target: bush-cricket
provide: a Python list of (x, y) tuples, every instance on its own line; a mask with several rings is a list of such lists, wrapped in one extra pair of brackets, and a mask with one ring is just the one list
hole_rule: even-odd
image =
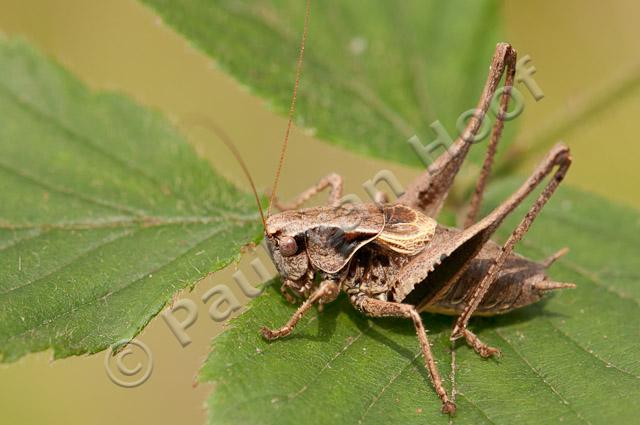
[[(342, 178), (336, 174), (329, 174), (288, 204), (279, 203), (275, 195), (292, 124), (309, 23), (310, 4), (308, 0), (288, 121), (267, 214), (262, 211), (255, 187), (244, 164), (232, 147), (252, 185), (264, 227), (266, 245), (283, 282), (280, 290), (289, 301), (304, 300), (287, 324), (278, 329), (261, 328), (264, 338), (272, 340), (289, 335), (303, 315), (313, 306), (331, 302), (343, 291), (356, 309), (370, 317), (402, 317), (412, 320), (431, 381), (442, 402), (442, 412), (453, 414), (457, 407), (446, 391), (434, 359), (420, 313), (424, 311), (458, 316), (450, 337), (452, 341), (463, 338), (482, 358), (499, 355), (501, 351), (484, 343), (467, 327), (471, 315), (497, 315), (537, 302), (547, 291), (573, 287), (573, 284), (553, 281), (546, 274), (546, 270), (565, 250), (541, 262), (528, 259), (513, 252), (515, 244), (522, 238), (564, 177), (571, 163), (570, 151), (563, 143), (553, 147), (529, 177), (511, 196), (482, 219), (477, 218), (497, 147), (503, 128), (515, 75), (516, 52), (508, 43), (499, 43), (496, 47), (488, 76), (474, 115), (454, 143), (409, 185), (406, 191), (392, 203), (380, 192), (376, 203), (342, 204)], [(463, 228), (445, 227), (435, 220), (480, 127), (504, 75), (504, 83), (500, 98), (499, 111), (491, 131), (486, 155)], [(551, 178), (521, 221), (502, 246), (490, 239), (503, 220), (551, 173)], [(331, 188), (326, 206), (299, 209), (305, 202), (326, 188)], [(273, 205), (282, 211), (271, 215)]]

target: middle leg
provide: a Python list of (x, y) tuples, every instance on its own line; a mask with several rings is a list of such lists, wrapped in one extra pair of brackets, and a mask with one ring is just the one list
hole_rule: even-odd
[(280, 211), (293, 210), (298, 208), (307, 201), (328, 187), (332, 187), (328, 199), (328, 204), (331, 206), (339, 206), (343, 190), (343, 177), (335, 173), (331, 173), (321, 179), (318, 183), (299, 194), (291, 203), (282, 203), (276, 198), (274, 198), (274, 204)]

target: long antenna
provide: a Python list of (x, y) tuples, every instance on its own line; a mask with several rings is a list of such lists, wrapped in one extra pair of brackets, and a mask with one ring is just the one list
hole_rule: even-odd
[(288, 121), (280, 154), (279, 161), (269, 202), (267, 214), (267, 218), (271, 215), (271, 210), (276, 194), (281, 172), (283, 165), (290, 132), (292, 127), (296, 104), (297, 96), (303, 61), (306, 40), (307, 38), (310, 15), (311, 0), (307, 0), (305, 13), (303, 34), (301, 40), (299, 54), (296, 66), (296, 76), (288, 116)]
[(216, 134), (220, 139), (229, 149), (235, 157), (239, 163), (243, 171), (249, 182), (257, 204), (263, 225), (266, 232), (267, 228), (266, 220), (255, 185), (253, 180), (250, 174), (247, 166), (243, 160), (240, 154), (231, 140), (227, 134), (220, 128), (212, 124), (212, 128)]
[(255, 185), (248, 168), (241, 156), (235, 145), (227, 133), (211, 121), (203, 117), (192, 115), (190, 121), (193, 123), (209, 129), (214, 132), (219, 139), (223, 142), (237, 160), (241, 167), (251, 186), (252, 191), (256, 201), (265, 232), (267, 231), (267, 227), (266, 220)]

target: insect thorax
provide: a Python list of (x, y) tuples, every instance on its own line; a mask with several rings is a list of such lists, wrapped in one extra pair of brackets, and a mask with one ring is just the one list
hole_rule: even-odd
[(343, 290), (350, 295), (357, 294), (362, 294), (387, 301), (391, 286), (394, 281), (397, 271), (409, 261), (412, 257), (381, 248), (372, 244), (373, 245), (364, 247), (356, 253), (347, 267), (343, 281)]

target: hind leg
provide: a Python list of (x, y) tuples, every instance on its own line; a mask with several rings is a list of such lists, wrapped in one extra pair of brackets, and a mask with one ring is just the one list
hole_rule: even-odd
[(563, 145), (556, 145), (525, 183), (507, 200), (482, 221), (490, 220), (496, 220), (499, 224), (505, 216), (515, 208), (534, 188), (538, 186), (553, 169), (558, 168), (542, 192), (538, 197), (525, 216), (510, 236), (480, 282), (475, 288), (462, 313), (457, 320), (451, 335), (452, 340), (463, 337), (481, 356), (486, 357), (499, 353), (499, 350), (488, 346), (479, 340), (477, 336), (467, 329), (468, 321), (480, 303), (490, 287), (496, 280), (500, 270), (509, 256), (513, 251), (515, 244), (522, 239), (543, 207), (551, 197), (563, 179), (571, 163), (571, 159), (568, 148)]
[(487, 154), (477, 186), (469, 216), (476, 214), (492, 164), (497, 144), (501, 136), (510, 97), (510, 90), (514, 82), (516, 62), (516, 52), (509, 44), (499, 43), (493, 56), (489, 73), (474, 116), (470, 119), (462, 135), (455, 140), (452, 145), (431, 164), (428, 169), (415, 179), (405, 192), (396, 202), (421, 209), (429, 216), (436, 217), (440, 210), (446, 198), (456, 176), (476, 136), (489, 109), (503, 74), (505, 74), (504, 90), (501, 95), (500, 104), (500, 111), (493, 126)]

